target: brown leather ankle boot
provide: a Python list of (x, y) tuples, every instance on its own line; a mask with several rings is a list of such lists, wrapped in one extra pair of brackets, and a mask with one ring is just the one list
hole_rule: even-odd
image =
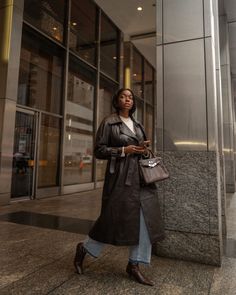
[(139, 268), (139, 266), (138, 264), (134, 264), (130, 262), (129, 262), (126, 268), (126, 272), (128, 273), (130, 277), (132, 277), (137, 281), (142, 284), (152, 286), (155, 284), (152, 282), (142, 274)]
[(74, 260), (74, 264), (76, 271), (78, 274), (82, 274), (83, 272), (83, 261), (85, 257), (86, 253), (86, 249), (83, 247), (83, 243), (78, 243), (77, 247), (76, 248), (76, 252)]

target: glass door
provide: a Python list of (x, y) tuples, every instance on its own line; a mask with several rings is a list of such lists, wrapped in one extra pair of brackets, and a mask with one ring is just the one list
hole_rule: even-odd
[(40, 113), (39, 126), (40, 126), (39, 133), (39, 141), (38, 145), (39, 149), (38, 151), (37, 188), (37, 197), (42, 197), (53, 194), (59, 194), (59, 180), (60, 158), (60, 141), (61, 119), (59, 118), (48, 114)]
[(11, 194), (12, 198), (22, 197), (26, 197), (33, 198), (34, 194), (35, 173), (36, 145), (35, 143), (36, 139), (36, 134), (37, 116), (35, 112), (29, 111), (19, 111), (19, 109), (16, 113), (15, 132), (14, 141), (13, 160), (12, 175), (12, 179)]

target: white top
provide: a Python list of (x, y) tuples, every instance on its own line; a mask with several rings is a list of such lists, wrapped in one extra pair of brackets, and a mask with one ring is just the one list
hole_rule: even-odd
[(119, 116), (121, 120), (125, 123), (130, 130), (135, 134), (134, 124), (133, 120), (129, 117), (128, 118), (121, 116)]

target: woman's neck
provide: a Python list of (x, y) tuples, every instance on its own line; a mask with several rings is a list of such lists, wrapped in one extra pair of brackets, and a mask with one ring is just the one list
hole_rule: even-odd
[(129, 117), (129, 111), (124, 110), (126, 111), (124, 111), (120, 110), (119, 113), (120, 116), (127, 118)]

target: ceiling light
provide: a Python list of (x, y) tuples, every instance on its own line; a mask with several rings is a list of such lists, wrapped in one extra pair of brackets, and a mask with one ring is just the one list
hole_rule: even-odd
[(113, 59), (116, 60), (118, 58), (115, 56), (113, 56)]
[(135, 77), (138, 75), (135, 73), (132, 75)]
[(140, 6), (138, 7), (137, 8), (138, 11), (142, 11), (144, 9)]
[(57, 29), (57, 27), (53, 27), (53, 30), (56, 31)]
[(73, 22), (72, 25), (75, 26), (78, 24), (75, 22)]

